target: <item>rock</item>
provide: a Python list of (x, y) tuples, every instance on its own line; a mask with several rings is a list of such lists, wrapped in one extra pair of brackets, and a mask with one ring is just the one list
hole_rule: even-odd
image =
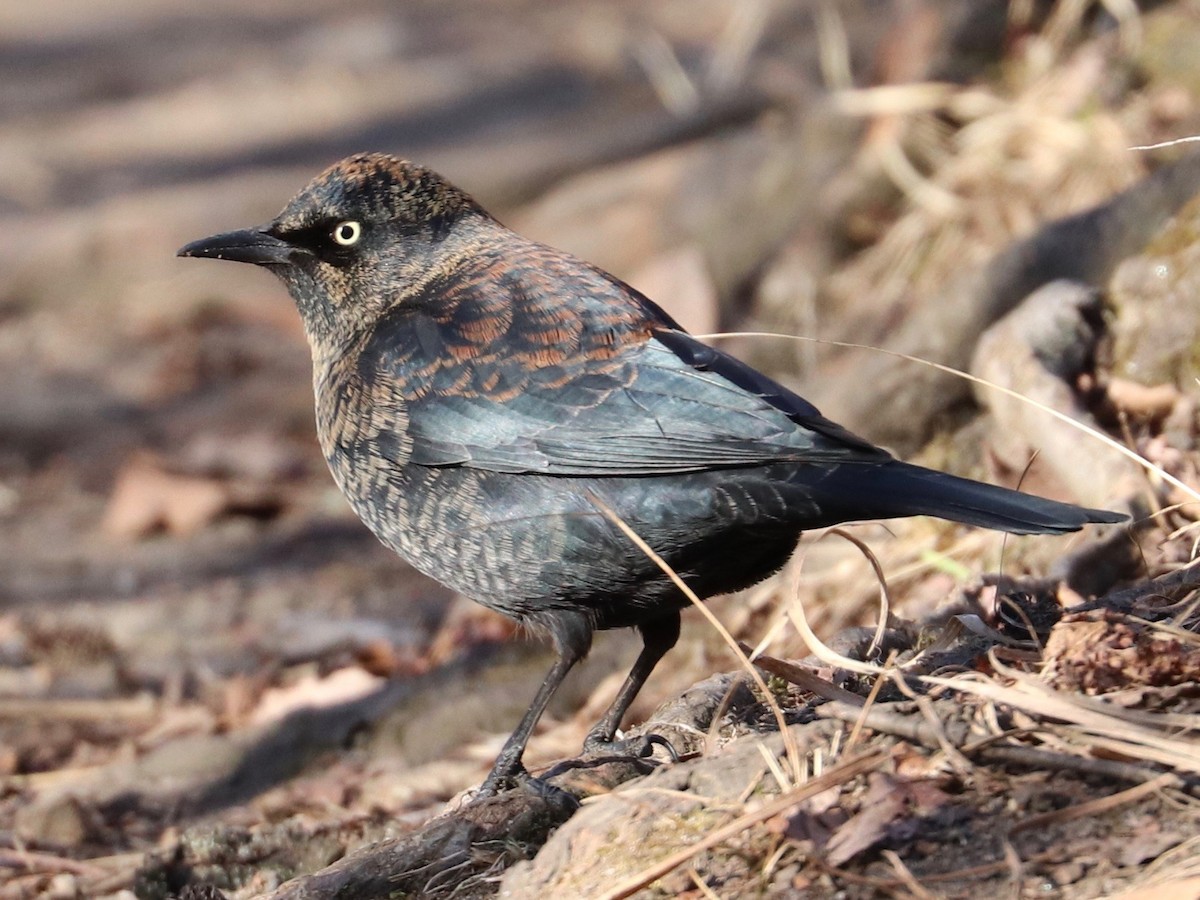
[(1019, 306), (987, 330), (978, 342), (971, 368), (972, 374), (1026, 398), (1030, 403), (986, 386), (975, 385), (976, 399), (991, 411), (991, 449), (1011, 471), (1021, 472), (1036, 453), (1038, 464), (1051, 472), (1053, 480), (1066, 487), (1071, 499), (1096, 507), (1111, 503), (1114, 497), (1133, 493), (1140, 485), (1140, 469), (1128, 459), (1034, 404), (1040, 404), (1100, 431), (1073, 386), (1080, 375), (1093, 371), (1096, 347), (1103, 330), (1100, 295), (1081, 282), (1054, 281), (1029, 295)]
[[(886, 331), (886, 348), (962, 369), (968, 363), (980, 334), (1036, 289), (1057, 279), (1071, 279), (1096, 287), (1104, 285), (1124, 260), (1142, 252), (1164, 224), (1200, 190), (1200, 154), (1192, 154), (1164, 167), (1108, 201), (1089, 210), (1048, 223), (1031, 236), (1008, 246), (984, 266), (949, 273), (937, 294), (909, 310), (894, 310), (899, 319), (885, 317), (878, 322)], [(938, 418), (966, 398), (970, 388), (960, 378), (887, 355), (848, 356), (823, 370), (823, 378), (813, 384), (810, 399), (849, 428), (902, 453), (912, 452), (930, 437)]]
[[(501, 882), (500, 897), (515, 898), (543, 896), (586, 897), (602, 895), (614, 885), (704, 838), (709, 832), (734, 819), (744, 809), (745, 797), (756, 790), (767, 770), (762, 747), (785, 766), (782, 736), (777, 733), (738, 741), (713, 754), (660, 770), (606, 796), (594, 798), (553, 834), (534, 859), (514, 865)], [(830, 739), (837, 727), (829, 721), (792, 727), (803, 746), (818, 746)], [(669, 894), (686, 889), (691, 883), (684, 875), (678, 884), (659, 883)], [(752, 839), (743, 834), (738, 841), (743, 844)]]
[(1111, 302), (1116, 312), (1114, 358), (1114, 373), (1146, 385), (1168, 382), (1190, 386), (1200, 374), (1200, 196), (1190, 202), (1163, 226), (1142, 252), (1124, 261), (1115, 273), (1110, 286)]

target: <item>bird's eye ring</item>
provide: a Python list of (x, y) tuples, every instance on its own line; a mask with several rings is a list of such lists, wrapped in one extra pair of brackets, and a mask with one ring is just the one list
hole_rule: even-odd
[(335, 243), (341, 246), (349, 247), (354, 245), (360, 240), (362, 232), (362, 226), (358, 221), (348, 220), (339, 223), (332, 229), (332, 238)]

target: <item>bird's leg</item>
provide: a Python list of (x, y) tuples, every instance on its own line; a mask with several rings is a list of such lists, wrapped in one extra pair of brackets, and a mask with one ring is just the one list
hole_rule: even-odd
[(591, 644), (592, 627), (582, 614), (564, 614), (551, 623), (557, 657), (525, 714), (502, 748), (490, 773), (476, 796), (481, 797), (491, 796), (530, 777), (522, 764), (522, 757), (528, 741), (549, 702), (575, 664), (587, 654)]
[(658, 735), (645, 735), (639, 738), (617, 742), (613, 740), (621, 722), (633, 701), (660, 660), (677, 642), (680, 632), (680, 613), (674, 612), (638, 626), (643, 638), (643, 648), (614, 701), (601, 719), (585, 738), (584, 751), (590, 754), (616, 752), (641, 758), (649, 756), (655, 745), (664, 746), (672, 757), (676, 757), (675, 751), (665, 739)]

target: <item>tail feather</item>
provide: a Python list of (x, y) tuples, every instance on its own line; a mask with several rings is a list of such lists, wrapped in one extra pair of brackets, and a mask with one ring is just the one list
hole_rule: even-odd
[(1122, 513), (1088, 508), (1051, 500), (901, 462), (854, 470), (850, 467), (839, 467), (834, 504), (846, 503), (857, 510), (855, 518), (890, 518), (924, 515), (1017, 534), (1058, 534), (1076, 531), (1090, 523), (1118, 523), (1129, 518)]

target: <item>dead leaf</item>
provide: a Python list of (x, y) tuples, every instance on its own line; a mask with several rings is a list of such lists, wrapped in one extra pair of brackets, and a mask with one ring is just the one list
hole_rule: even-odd
[(118, 475), (101, 524), (105, 533), (123, 539), (138, 539), (163, 528), (174, 536), (192, 534), (228, 512), (242, 512), (257, 515), (274, 515), (284, 504), (274, 488), (254, 482), (238, 482), (171, 472), (154, 454), (139, 452), (130, 459)]
[[(929, 780), (904, 780), (879, 772), (869, 775), (869, 788), (861, 803), (861, 810), (838, 828), (828, 842), (827, 862), (833, 866), (841, 866), (860, 853), (896, 836), (900, 825), (910, 825), (904, 831), (912, 831), (918, 820), (930, 815), (950, 802), (949, 796)], [(913, 834), (904, 834), (904, 839), (910, 839)]]
[(127, 463), (118, 476), (101, 525), (106, 534), (125, 539), (137, 539), (163, 528), (177, 536), (192, 533), (212, 521), (226, 509), (230, 499), (227, 489), (216, 480), (171, 474), (165, 471), (154, 456), (139, 452)]

